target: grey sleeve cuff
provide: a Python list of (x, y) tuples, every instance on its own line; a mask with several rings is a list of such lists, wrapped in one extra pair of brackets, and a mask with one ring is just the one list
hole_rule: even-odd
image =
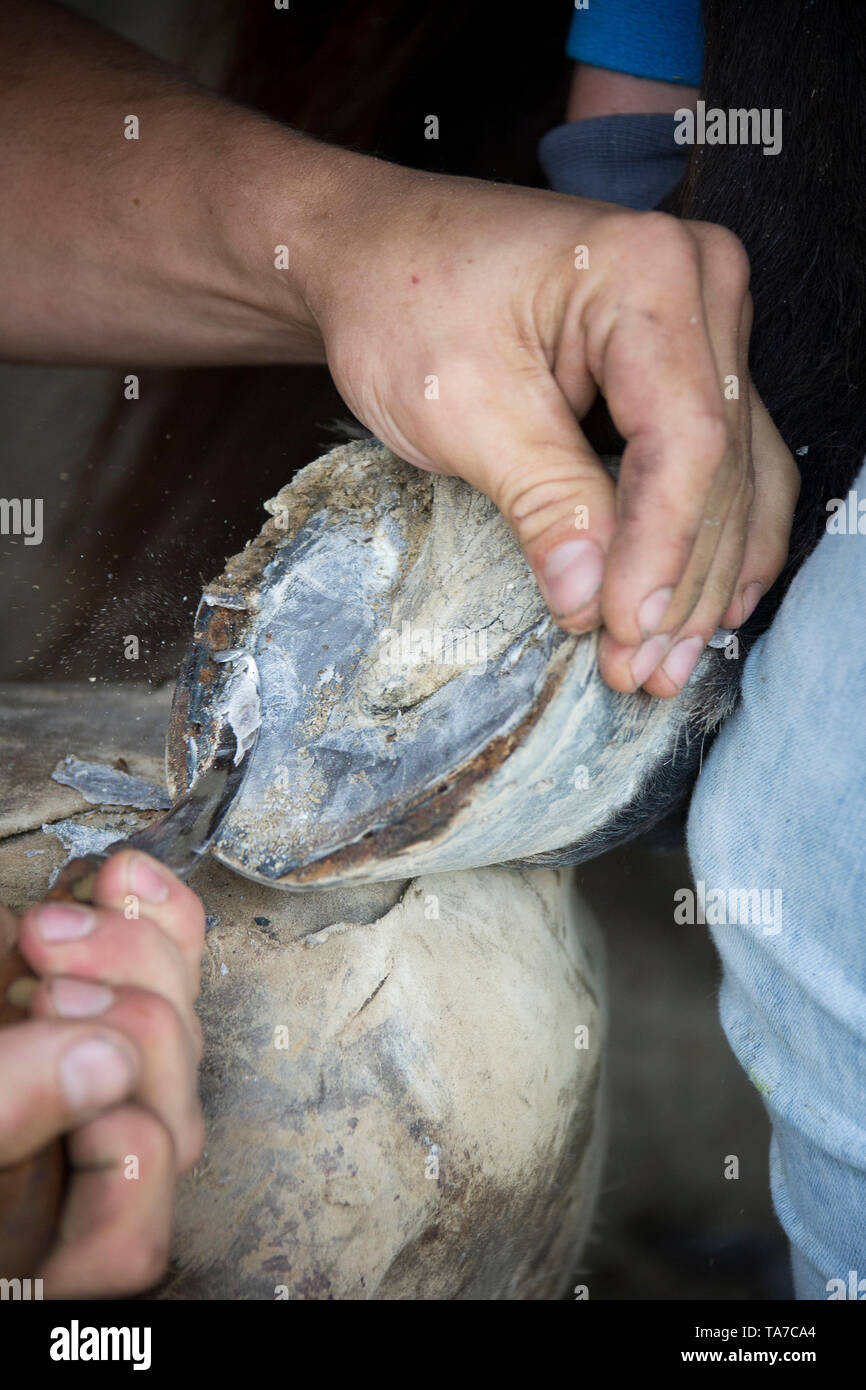
[(675, 119), (673, 113), (604, 115), (563, 125), (548, 131), (539, 144), (538, 158), (553, 191), (616, 203), (638, 210), (652, 210), (673, 190), (685, 173), (689, 151), (674, 141)]

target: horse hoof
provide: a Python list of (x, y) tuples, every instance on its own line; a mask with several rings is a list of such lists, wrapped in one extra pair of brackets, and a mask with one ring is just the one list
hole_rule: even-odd
[(375, 441), (356, 441), (337, 448), (304, 469), (266, 506), (272, 516), (258, 536), (206, 590), (197, 614), (194, 639), (174, 697), (168, 748), (169, 781), (175, 796), (188, 785), (207, 750), (210, 724), (207, 678), (214, 653), (236, 647), (256, 659), (261, 683), (261, 728), (245, 782), (216, 839), (213, 852), (227, 865), (256, 880), (299, 890), (503, 863), (577, 863), (639, 833), (666, 815), (693, 778), (704, 740), (736, 702), (739, 663), (707, 648), (689, 685), (672, 701), (615, 693), (601, 680), (597, 664), (597, 635), (568, 636), (552, 622), (513, 534), (491, 501), (463, 482), (418, 471)]

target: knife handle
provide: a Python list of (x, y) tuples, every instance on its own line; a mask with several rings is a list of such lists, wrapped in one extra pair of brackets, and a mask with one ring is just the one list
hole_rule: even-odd
[[(72, 859), (63, 868), (45, 895), (45, 901), (60, 901), (92, 904), (92, 895), (95, 878), (99, 870), (109, 857), (109, 853), (98, 853)], [(126, 842), (120, 841), (115, 845), (110, 846), (111, 856), (126, 847)]]
[[(31, 1278), (54, 1243), (64, 1199), (67, 1177), (67, 1163), (62, 1139), (58, 1138), (36, 1153), (28, 1156), (13, 1166), (0, 1169), (0, 1278)], [(17, 949), (13, 948), (0, 962), (0, 1028), (27, 1019), (27, 1000), (37, 979)], [(69, 861), (45, 896), (50, 901), (90, 902), (95, 876), (108, 855), (90, 855)]]

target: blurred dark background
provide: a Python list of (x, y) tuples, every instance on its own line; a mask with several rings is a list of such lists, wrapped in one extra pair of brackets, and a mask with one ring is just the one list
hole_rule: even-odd
[[(617, 849), (577, 869), (579, 886), (602, 925), (607, 953), (608, 987), (609, 1151), (593, 1238), (575, 1282), (586, 1282), (592, 1299), (791, 1299), (788, 1246), (773, 1213), (768, 1186), (769, 1123), (759, 1097), (729, 1049), (718, 1019), (719, 959), (704, 927), (674, 925), (671, 907), (675, 890), (692, 880), (683, 850), (650, 848), (639, 843)], [(739, 1178), (725, 1178), (728, 1156), (738, 1158)]]

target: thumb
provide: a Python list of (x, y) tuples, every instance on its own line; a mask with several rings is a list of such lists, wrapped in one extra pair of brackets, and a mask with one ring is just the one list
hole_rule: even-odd
[(569, 632), (587, 631), (601, 623), (601, 591), (605, 554), (615, 527), (615, 483), (584, 436), (556, 381), (546, 372), (534, 380), (487, 401), (484, 410), (472, 412), (472, 446), (464, 454), (459, 473), (494, 501), (516, 534), (545, 601), (557, 622)]
[(77, 1023), (64, 1024), (40, 1020), (30, 1020), (0, 1028), (0, 1169), (18, 1163), (61, 1134), (128, 1096), (137, 1081), (138, 1059), (127, 1039), (115, 1030), (90, 1028)]

